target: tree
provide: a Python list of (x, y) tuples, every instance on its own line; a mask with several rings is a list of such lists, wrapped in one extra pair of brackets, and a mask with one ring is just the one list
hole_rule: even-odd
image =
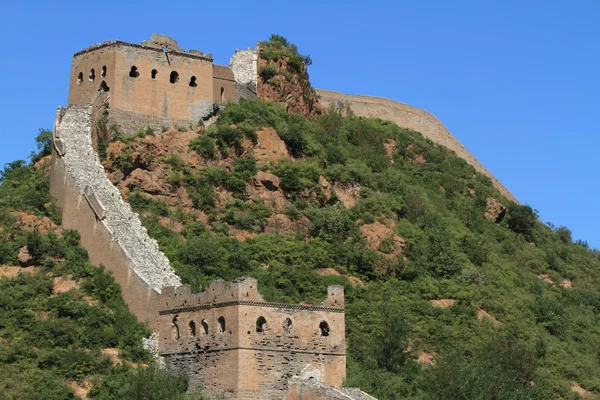
[(528, 205), (521, 205), (513, 203), (509, 207), (509, 211), (507, 221), (508, 226), (513, 232), (524, 235), (527, 239), (531, 240), (533, 230), (537, 221), (537, 213)]

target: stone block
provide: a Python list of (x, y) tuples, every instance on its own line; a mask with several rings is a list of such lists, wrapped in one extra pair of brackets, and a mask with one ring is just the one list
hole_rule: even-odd
[(87, 186), (84, 191), (84, 196), (98, 219), (99, 220), (104, 220), (106, 217), (106, 211), (104, 207), (100, 201), (92, 191), (91, 187)]

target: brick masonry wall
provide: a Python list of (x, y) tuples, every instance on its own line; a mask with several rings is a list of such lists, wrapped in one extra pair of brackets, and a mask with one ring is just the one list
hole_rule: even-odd
[[(166, 52), (159, 48), (135, 45), (122, 42), (109, 42), (102, 45), (97, 45), (75, 54), (72, 63), (69, 93), (69, 104), (78, 105), (93, 104), (99, 94), (107, 91), (111, 113), (111, 123), (118, 123), (123, 131), (130, 133), (141, 127), (151, 126), (156, 129), (177, 125), (189, 127), (189, 123), (197, 124), (200, 119), (208, 117), (214, 112), (213, 65), (211, 58), (180, 52)], [(170, 81), (172, 72), (178, 73), (175, 84)], [(229, 88), (230, 97), (235, 95), (235, 86)]]
[(399, 125), (419, 132), (431, 140), (444, 146), (453, 151), (471, 165), (478, 171), (491, 179), (494, 186), (507, 198), (518, 203), (517, 199), (487, 169), (455, 138), (435, 116), (424, 110), (406, 104), (383, 98), (358, 95), (351, 95), (325, 90), (317, 90), (322, 105), (326, 106), (340, 102), (349, 104), (357, 116), (374, 117), (393, 121)]
[[(191, 389), (201, 386), (211, 393), (228, 393), (232, 398), (265, 399), (283, 399), (288, 391), (287, 382), (292, 377), (311, 377), (332, 385), (340, 386), (345, 378), (345, 323), (343, 307), (343, 287), (331, 286), (327, 298), (318, 306), (309, 306), (267, 303), (257, 291), (256, 279), (246, 278), (227, 286), (221, 281), (214, 282), (206, 291), (198, 294), (191, 294), (188, 287), (166, 288), (158, 301), (160, 334), (159, 352), (169, 368), (189, 376)], [(320, 326), (325, 321), (328, 327), (327, 336), (323, 336)], [(266, 322), (259, 331), (256, 326), (261, 318)]]
[(58, 109), (54, 130), (54, 150), (51, 164), (50, 183), (51, 192), (63, 213), (63, 226), (79, 231), (83, 247), (88, 251), (91, 261), (95, 264), (101, 264), (114, 274), (117, 281), (122, 287), (123, 297), (131, 309), (140, 320), (150, 319), (151, 327), (156, 319), (152, 306), (163, 287), (180, 285), (180, 280), (171, 268), (169, 262), (158, 248), (158, 244), (148, 236), (138, 217), (123, 200), (117, 188), (112, 185), (105, 174), (96, 152), (92, 149), (91, 130), (91, 106), (70, 106)]

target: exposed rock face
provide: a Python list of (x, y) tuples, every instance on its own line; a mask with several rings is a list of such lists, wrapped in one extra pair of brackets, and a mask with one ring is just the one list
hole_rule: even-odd
[[(314, 116), (318, 109), (318, 98), (308, 79), (308, 74), (306, 69), (306, 65), (302, 64), (298, 72), (289, 66), (287, 57), (281, 57), (276, 60), (267, 60), (260, 57), (260, 53), (261, 49), (259, 47), (257, 92), (258, 98), (273, 101), (281, 105), (290, 113), (299, 113), (306, 117)], [(271, 77), (260, 73), (265, 67), (268, 67), (281, 72)]]
[(454, 305), (456, 301), (455, 299), (440, 299), (436, 300), (430, 300), (429, 302), (433, 307), (442, 308), (446, 308), (450, 307)]
[(352, 186), (348, 187), (344, 187), (338, 184), (334, 184), (333, 188), (338, 198), (341, 202), (347, 209), (351, 208), (355, 206), (357, 201), (356, 199), (360, 194), (360, 187), (357, 183)]
[(394, 257), (402, 254), (406, 248), (406, 243), (404, 239), (394, 233), (394, 230), (379, 222), (374, 222), (374, 223), (362, 225), (360, 229), (361, 235), (367, 239), (367, 247), (373, 250), (383, 253), (388, 258)]
[(265, 233), (291, 233), (295, 234), (306, 233), (310, 224), (310, 220), (306, 217), (302, 217), (297, 220), (293, 220), (285, 214), (276, 214), (270, 217), (267, 225), (265, 229)]
[(279, 191), (280, 180), (277, 176), (271, 173), (262, 171), (258, 171), (256, 178), (267, 190), (272, 191)]
[(477, 319), (480, 320), (486, 319), (490, 321), (494, 326), (498, 326), (502, 324), (502, 322), (498, 321), (495, 317), (484, 310), (482, 309), (478, 309), (477, 312)]
[(262, 165), (282, 159), (287, 159), (291, 158), (285, 144), (276, 131), (271, 126), (257, 132), (258, 140), (256, 145), (254, 148), (254, 156), (258, 165)]
[(10, 213), (19, 220), (20, 226), (21, 229), (30, 230), (36, 229), (40, 231), (40, 233), (48, 233), (52, 232), (56, 233), (60, 230), (54, 222), (47, 217), (39, 217), (33, 214), (21, 211), (14, 211)]
[(19, 262), (19, 264), (23, 267), (27, 267), (35, 264), (35, 260), (34, 259), (30, 254), (26, 245), (25, 247), (20, 248), (17, 258)]
[(488, 196), (487, 203), (487, 212), (485, 213), (485, 217), (490, 220), (494, 222), (498, 223), (502, 221), (506, 215), (507, 209), (504, 205), (499, 202), (494, 198)]

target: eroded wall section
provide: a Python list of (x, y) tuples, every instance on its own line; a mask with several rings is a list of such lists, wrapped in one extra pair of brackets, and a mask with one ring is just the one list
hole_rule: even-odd
[(431, 140), (444, 146), (453, 151), (475, 168), (479, 172), (489, 177), (496, 188), (507, 198), (518, 203), (518, 201), (501, 182), (500, 182), (456, 139), (436, 117), (427, 111), (406, 104), (383, 98), (359, 95), (351, 95), (325, 90), (317, 90), (322, 105), (326, 106), (340, 102), (349, 104), (356, 115), (360, 116), (378, 118), (392, 121), (399, 125), (419, 132)]
[(80, 233), (82, 246), (88, 251), (91, 261), (97, 265), (101, 264), (114, 274), (115, 278), (122, 288), (122, 296), (132, 311), (141, 320), (148, 319), (152, 328), (156, 329), (155, 312), (152, 308), (156, 296), (167, 286), (180, 286), (180, 280), (171, 267), (168, 260), (159, 249), (157, 242), (149, 237), (138, 216), (122, 198), (118, 190), (108, 179), (96, 153), (92, 148), (91, 131), (91, 106), (68, 106), (57, 111), (54, 129), (54, 147), (51, 166), (50, 181), (51, 192), (62, 211), (63, 227), (76, 230)]

